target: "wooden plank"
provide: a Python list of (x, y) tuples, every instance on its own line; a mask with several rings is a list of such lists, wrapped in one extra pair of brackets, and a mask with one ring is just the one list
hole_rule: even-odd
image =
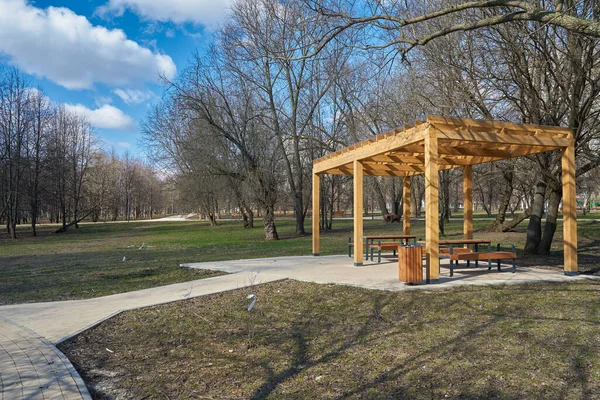
[(420, 125), (406, 132), (402, 132), (375, 142), (369, 143), (346, 153), (337, 155), (328, 159), (320, 159), (315, 162), (313, 169), (318, 173), (350, 163), (356, 160), (360, 160), (382, 154), (391, 150), (397, 149), (409, 144), (423, 140), (423, 136), (426, 129), (426, 125)]
[(478, 260), (476, 261), (485, 260), (492, 260), (513, 259), (517, 259), (517, 254), (513, 252), (507, 252), (498, 251), (494, 252), (461, 252), (451, 255), (450, 258), (452, 260)]
[(500, 159), (512, 158), (514, 153), (513, 151), (509, 150), (487, 149), (481, 147), (482, 143), (468, 143), (464, 142), (459, 145), (447, 145), (443, 142), (439, 142), (439, 153), (445, 155), (458, 155), (470, 157), (478, 156), (481, 157), (486, 157)]
[(564, 247), (564, 270), (566, 274), (574, 274), (578, 273), (577, 238), (576, 192), (575, 163), (575, 150), (573, 140), (570, 145), (563, 150), (562, 159), (562, 180), (563, 202), (563, 225)]
[(317, 174), (313, 174), (312, 185), (312, 248), (313, 256), (318, 256), (320, 252), (320, 203), (320, 176)]
[(436, 132), (433, 130), (428, 130), (425, 140), (425, 163), (426, 167), (425, 178), (426, 212), (426, 246), (429, 259), (430, 277), (431, 280), (439, 280), (439, 227), (438, 223), (439, 215), (439, 201), (438, 197), (439, 193), (438, 178), (438, 145)]
[(415, 239), (417, 235), (412, 235), (408, 234), (408, 235), (403, 234), (401, 235), (365, 235), (364, 238), (367, 239), (374, 240), (395, 239)]
[(386, 164), (375, 164), (366, 162), (362, 162), (363, 166), (364, 166), (365, 170), (380, 171), (403, 172), (415, 172), (422, 173), (426, 170), (423, 166), (417, 165), (408, 165)]
[(470, 142), (494, 142), (499, 144), (520, 145), (531, 146), (566, 147), (571, 139), (569, 138), (531, 136), (512, 134), (500, 134), (485, 132), (477, 132), (465, 127), (451, 129), (447, 127), (436, 127), (431, 129), (437, 132), (438, 140), (458, 140)]
[(441, 240), (439, 241), (439, 245), (449, 245), (468, 244), (487, 244), (491, 243), (491, 240), (485, 239), (458, 239), (454, 240)]
[(464, 126), (492, 130), (509, 130), (525, 134), (532, 133), (540, 135), (546, 134), (549, 135), (563, 135), (563, 137), (572, 137), (572, 131), (570, 128), (566, 128), (554, 126), (550, 126), (527, 124), (518, 124), (509, 122), (495, 121), (487, 121), (468, 119), (441, 117), (439, 116), (428, 116), (426, 121), (433, 125)]
[(410, 194), (411, 186), (411, 181), (410, 177), (406, 176), (403, 181), (403, 235), (410, 235), (411, 226), (410, 215), (410, 202), (411, 192)]
[[(355, 244), (363, 242), (363, 167), (360, 161), (355, 160), (353, 164), (353, 171), (354, 213), (354, 242)], [(354, 266), (361, 266), (363, 263), (363, 252), (356, 250), (361, 247), (355, 246), (354, 257)]]
[(473, 173), (472, 170), (472, 166), (464, 166), (463, 169), (463, 212), (464, 216), (463, 229), (463, 235), (464, 239), (472, 239), (473, 235), (473, 203), (472, 180)]
[[(453, 248), (452, 250), (453, 254), (466, 253), (471, 253), (472, 251), (471, 249), (467, 248)], [(446, 247), (442, 247), (441, 249), (440, 247), (439, 254), (442, 255), (450, 255), (450, 248)]]
[(397, 165), (405, 164), (408, 165), (413, 165), (415, 164), (420, 165), (424, 165), (424, 156), (416, 156), (411, 153), (397, 154), (391, 153), (387, 155), (378, 155), (364, 159), (363, 162), (372, 162), (389, 163)]

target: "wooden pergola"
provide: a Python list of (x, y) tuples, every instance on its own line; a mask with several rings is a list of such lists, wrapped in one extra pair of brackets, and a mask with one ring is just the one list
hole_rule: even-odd
[(403, 213), (404, 234), (410, 234), (410, 175), (425, 174), (426, 250), (430, 264), (430, 275), (432, 280), (439, 280), (439, 235), (438, 172), (445, 169), (463, 168), (464, 239), (473, 239), (472, 165), (557, 150), (562, 150), (563, 219), (564, 239), (564, 270), (566, 274), (576, 274), (578, 270), (577, 261), (576, 193), (575, 172), (575, 153), (572, 129), (556, 127), (428, 116), (426, 120), (370, 138), (316, 160), (313, 166), (313, 197), (312, 208), (313, 255), (319, 255), (320, 243), (319, 208), (320, 175), (325, 174), (353, 175), (354, 193), (354, 266), (361, 266), (363, 262), (363, 253), (360, 245), (363, 241), (363, 176), (404, 176)]

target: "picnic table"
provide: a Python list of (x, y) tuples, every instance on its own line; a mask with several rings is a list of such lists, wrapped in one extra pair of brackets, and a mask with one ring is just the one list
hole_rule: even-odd
[[(381, 250), (392, 250), (395, 256), (399, 244), (403, 241), (408, 244), (411, 239), (416, 245), (416, 235), (392, 234), (387, 235), (367, 235), (363, 237), (365, 241), (363, 246), (365, 247), (365, 255), (368, 260), (368, 253), (371, 248), (371, 261), (373, 261), (373, 250), (377, 249), (379, 263), (381, 259)], [(348, 253), (349, 257), (352, 257), (352, 247), (354, 247), (354, 243), (352, 243), (352, 238), (349, 238), (348, 247)], [(390, 241), (384, 241), (386, 240), (392, 240)]]
[[(498, 272), (501, 268), (500, 259), (508, 259), (512, 260), (513, 272), (515, 272), (516, 266), (516, 252), (514, 244), (512, 246), (512, 252), (502, 251), (500, 249), (500, 244), (498, 244), (497, 251), (492, 251), (491, 244), (491, 240), (481, 239), (459, 239), (457, 240), (442, 240), (439, 242), (440, 246), (450, 246), (449, 248), (440, 250), (440, 255), (448, 255), (450, 258), (450, 276), (453, 276), (453, 260), (457, 266), (459, 260), (467, 260), (467, 266), (469, 266), (471, 260), (475, 261), (475, 265), (477, 268), (479, 264), (479, 260), (488, 260), (488, 269), (491, 269), (491, 265), (492, 260), (498, 260)], [(474, 252), (467, 248), (453, 248), (452, 245), (462, 245), (474, 245)], [(487, 252), (479, 252), (478, 246), (481, 244), (487, 244)]]
[[(453, 239), (451, 240), (440, 240), (439, 243), (440, 246), (447, 246), (452, 247), (455, 245), (468, 245), (466, 246), (474, 245), (474, 252), (479, 252), (479, 244), (487, 244), (489, 249), (491, 245), (491, 240), (483, 239)], [(448, 247), (445, 252), (440, 249), (440, 254), (447, 255), (455, 254), (460, 253), (467, 253), (472, 251), (468, 248), (462, 249), (457, 249), (453, 248), (451, 251)], [(475, 265), (478, 266), (478, 260), (475, 260)], [(470, 260), (467, 260), (467, 265), (470, 265)], [(457, 265), (459, 260), (455, 260)], [(450, 262), (452, 263), (452, 259)]]
[(466, 245), (474, 245), (474, 250), (478, 252), (478, 248), (479, 244), (486, 244), (490, 245), (492, 241), (491, 240), (483, 239), (454, 239), (452, 240), (440, 240), (439, 243), (440, 246)]

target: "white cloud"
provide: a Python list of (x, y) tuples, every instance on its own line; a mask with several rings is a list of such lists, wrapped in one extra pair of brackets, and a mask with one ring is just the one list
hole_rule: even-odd
[(132, 118), (116, 107), (109, 105), (103, 105), (102, 107), (92, 110), (81, 104), (65, 104), (65, 109), (68, 111), (74, 112), (84, 116), (88, 119), (89, 123), (96, 127), (101, 128), (121, 130), (132, 131), (136, 129), (136, 124)]
[(114, 86), (123, 86), (135, 81), (155, 81), (160, 73), (170, 79), (175, 76), (176, 67), (171, 57), (150, 50), (127, 38), (124, 32), (118, 28), (110, 30), (100, 26), (94, 26), (83, 16), (78, 15), (66, 8), (58, 7), (50, 7), (43, 9), (27, 4), (25, 0), (0, 0), (0, 54), (5, 53), (10, 57), (10, 62), (28, 73), (46, 77), (69, 89), (85, 89), (93, 87), (94, 83), (99, 82)]
[(109, 96), (97, 96), (94, 98), (94, 102), (97, 107), (100, 107), (107, 104), (111, 104), (112, 102), (112, 98)]
[(121, 142), (121, 141), (117, 143), (118, 147), (122, 148), (126, 148), (127, 149), (132, 148), (132, 145), (130, 143), (126, 142)]
[(97, 11), (101, 16), (110, 13), (121, 15), (125, 10), (129, 10), (143, 18), (156, 21), (165, 22), (170, 21), (176, 23), (181, 23), (190, 22), (209, 26), (213, 26), (222, 21), (229, 9), (232, 2), (231, 0), (171, 0), (167, 1), (163, 0), (110, 0), (107, 4), (97, 9)]
[(150, 91), (145, 91), (129, 89), (119, 89), (112, 90), (116, 95), (122, 99), (126, 104), (139, 104), (144, 102), (154, 97), (154, 93)]

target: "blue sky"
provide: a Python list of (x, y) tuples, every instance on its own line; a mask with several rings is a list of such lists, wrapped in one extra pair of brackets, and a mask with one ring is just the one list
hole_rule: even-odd
[(139, 145), (140, 122), (152, 105), (159, 101), (163, 89), (159, 80), (159, 73), (173, 80), (186, 66), (193, 52), (197, 50), (202, 53), (211, 42), (213, 30), (226, 16), (230, 0), (36, 0), (0, 0), (0, 66), (16, 66), (31, 78), (32, 85), (39, 84), (52, 101), (86, 114), (106, 147), (113, 147), (121, 153), (127, 150), (143, 158), (143, 151)]

